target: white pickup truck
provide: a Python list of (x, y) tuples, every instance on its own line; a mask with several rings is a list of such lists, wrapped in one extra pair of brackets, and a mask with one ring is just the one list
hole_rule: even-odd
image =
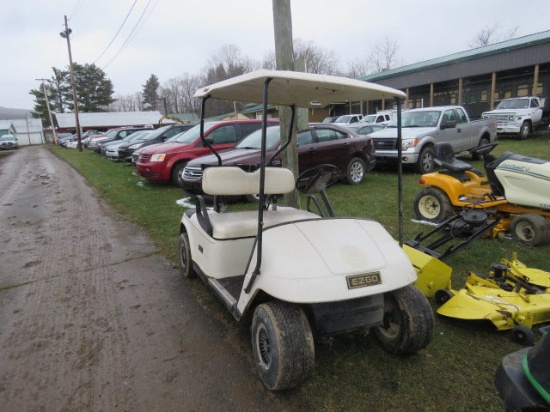
[(517, 136), (521, 140), (525, 139), (537, 128), (548, 124), (548, 117), (544, 109), (544, 104), (541, 98), (532, 96), (534, 97), (522, 97), (505, 99), (501, 101), (494, 110), (482, 113), (482, 117), (486, 119), (493, 119), (497, 121), (497, 132), (503, 134), (512, 134)]
[[(434, 144), (440, 142), (450, 142), (455, 153), (472, 150), (480, 146), (494, 142), (497, 135), (496, 124), (495, 120), (484, 119), (471, 121), (468, 115), (462, 106), (440, 106), (409, 110), (402, 113), (402, 164), (413, 164), (417, 171), (422, 174), (432, 172), (434, 168)], [(370, 134), (374, 141), (377, 164), (396, 162), (398, 158), (397, 139), (397, 118), (393, 118), (385, 129)]]

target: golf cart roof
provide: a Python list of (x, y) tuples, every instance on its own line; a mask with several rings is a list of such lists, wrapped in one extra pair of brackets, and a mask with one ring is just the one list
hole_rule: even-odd
[(268, 104), (285, 105), (308, 108), (323, 107), (329, 104), (336, 103), (399, 98), (404, 99), (406, 94), (396, 89), (363, 81), (342, 77), (306, 73), (290, 71), (266, 70), (260, 70), (248, 73), (201, 88), (195, 92), (194, 97), (199, 98), (211, 97), (211, 98), (252, 103), (259, 103), (263, 102), (264, 85), (267, 80), (271, 78), (268, 97)]

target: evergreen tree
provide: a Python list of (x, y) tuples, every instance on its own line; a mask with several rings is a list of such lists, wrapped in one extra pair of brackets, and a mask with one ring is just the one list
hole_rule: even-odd
[(143, 107), (145, 111), (153, 111), (158, 109), (158, 105), (159, 97), (158, 93), (160, 85), (158, 77), (152, 74), (143, 86), (142, 98), (143, 100)]

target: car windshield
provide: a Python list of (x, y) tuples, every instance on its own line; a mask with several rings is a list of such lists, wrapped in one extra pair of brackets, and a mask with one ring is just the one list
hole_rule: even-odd
[(161, 135), (172, 126), (170, 125), (166, 126), (164, 126), (152, 131), (150, 131), (145, 135), (144, 135), (138, 140), (151, 140)]
[[(200, 138), (200, 123), (190, 129), (174, 136), (173, 143), (184, 143), (189, 144), (194, 142)], [(204, 133), (206, 134), (209, 130), (215, 126), (215, 123), (204, 123)]]
[(374, 123), (376, 119), (377, 115), (375, 114), (371, 114), (373, 115), (368, 115), (363, 117), (359, 122), (362, 123)]
[(348, 115), (344, 115), (339, 117), (334, 121), (337, 123), (345, 123), (349, 122), (352, 116)]
[[(436, 127), (438, 123), (441, 111), (423, 111), (425, 110), (416, 112), (412, 111), (408, 112), (402, 114), (402, 128), (419, 127)], [(394, 117), (389, 123), (388, 127), (397, 127), (397, 117)]]
[[(261, 146), (262, 130), (260, 129), (253, 132), (246, 137), (237, 144), (234, 148), (241, 149), (255, 149), (260, 150)], [(280, 143), (280, 126), (271, 126), (266, 129), (266, 146), (267, 150), (271, 149)]]
[(496, 108), (497, 109), (514, 109), (529, 108), (529, 99), (515, 99), (511, 100), (504, 100), (500, 102)]

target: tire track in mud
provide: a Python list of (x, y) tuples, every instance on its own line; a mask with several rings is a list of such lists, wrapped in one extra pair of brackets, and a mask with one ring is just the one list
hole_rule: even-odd
[(2, 412), (21, 411), (237, 411), (287, 411), (308, 409), (306, 404), (297, 405), (301, 397), (277, 396), (267, 391), (258, 379), (250, 354), (235, 350), (231, 340), (236, 337), (223, 323), (206, 313), (173, 267), (154, 251), (145, 233), (109, 210), (76, 171), (42, 147), (27, 147), (0, 161), (0, 271), (0, 395)]
[[(29, 400), (32, 410), (49, 410), (53, 404), (60, 410), (107, 410), (116, 405), (126, 405), (122, 410), (132, 410), (134, 395), (124, 383), (131, 374), (126, 357), (127, 336), (120, 322), (120, 309), (117, 305), (111, 279), (112, 271), (110, 267), (117, 259), (110, 244), (101, 240), (115, 237), (109, 225), (97, 219), (104, 213), (97, 205), (97, 201), (82, 179), (74, 170), (60, 162), (52, 163), (53, 157), (46, 152), (29, 158), (30, 151), (22, 150), (14, 155), (21, 159), (8, 159), (19, 164), (19, 177), (11, 187), (2, 194), (0, 220), (9, 222), (12, 235), (8, 238), (0, 237), (4, 251), (10, 244), (14, 246), (11, 257), (2, 252), (2, 272), (11, 273), (10, 280), (14, 284), (29, 282), (13, 291), (15, 306), (11, 325), (2, 329), (2, 363), (4, 372), (0, 384), (0, 392), (7, 401), (3, 410), (29, 410)], [(25, 383), (14, 387), (8, 381)], [(104, 390), (111, 385), (117, 390)]]

